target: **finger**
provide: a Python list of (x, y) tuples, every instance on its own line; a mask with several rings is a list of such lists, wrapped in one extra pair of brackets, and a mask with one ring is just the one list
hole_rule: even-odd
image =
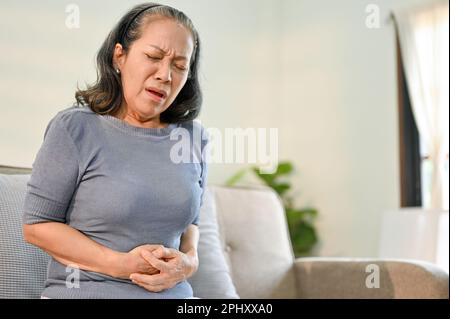
[(145, 262), (150, 265), (150, 267), (156, 268), (156, 269), (160, 270), (154, 263), (155, 260), (159, 260), (153, 255), (154, 254), (144, 250), (140, 252), (141, 257), (143, 258)]
[(176, 257), (179, 252), (177, 250), (170, 248), (165, 248), (166, 252), (165, 253), (165, 257), (169, 258), (173, 258)]
[(142, 247), (145, 248), (145, 250), (147, 250), (151, 252), (153, 252), (159, 249), (164, 248), (164, 246), (159, 244), (147, 244)]
[(164, 257), (165, 253), (163, 248), (160, 248), (156, 249), (151, 252), (156, 258), (160, 259)]
[(147, 251), (143, 250), (141, 253), (141, 256), (149, 263), (159, 270), (166, 271), (166, 272), (170, 271), (170, 267), (166, 264), (166, 262), (161, 260), (157, 258), (151, 253)]
[(161, 247), (159, 248), (152, 251), (152, 252), (155, 257), (159, 259), (166, 258), (171, 258), (175, 257), (175, 255), (171, 248)]
[(153, 275), (136, 274), (132, 274), (130, 277), (131, 280), (134, 281), (144, 284), (150, 285), (153, 286), (160, 285), (164, 285), (168, 283), (168, 279), (167, 276), (159, 274)]
[(160, 272), (160, 270), (159, 270), (148, 263), (149, 262), (143, 261), (146, 263), (147, 267), (144, 268), (143, 271), (139, 271), (139, 273), (144, 274), (150, 275), (159, 274)]

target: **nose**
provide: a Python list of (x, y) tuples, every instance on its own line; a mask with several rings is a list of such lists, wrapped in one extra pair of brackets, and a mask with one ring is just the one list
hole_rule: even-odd
[(157, 72), (156, 73), (156, 79), (161, 81), (164, 82), (169, 82), (172, 80), (171, 73), (171, 68), (170, 63), (161, 63), (158, 68)]

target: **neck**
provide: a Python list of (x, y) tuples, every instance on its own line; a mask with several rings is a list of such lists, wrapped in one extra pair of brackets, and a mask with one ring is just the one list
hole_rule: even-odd
[(121, 106), (119, 110), (116, 114), (112, 114), (113, 116), (126, 122), (131, 125), (144, 128), (163, 128), (167, 127), (167, 124), (161, 122), (159, 114), (157, 116), (150, 118), (144, 118), (137, 113), (129, 110), (128, 107)]

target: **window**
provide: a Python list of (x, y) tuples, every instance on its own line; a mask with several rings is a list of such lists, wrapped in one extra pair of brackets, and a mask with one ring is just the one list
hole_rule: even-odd
[(422, 207), (422, 171), (419, 134), (417, 126), (415, 122), (406, 81), (404, 69), (401, 57), (399, 44), (397, 39), (397, 63), (399, 108), (400, 162), (400, 173), (401, 207)]
[(449, 210), (449, 110), (449, 25), (448, 2), (437, 2), (431, 5), (395, 13), (395, 17), (398, 34), (398, 68), (399, 102), (401, 189), (401, 207), (421, 206), (425, 208)]
[[(429, 153), (425, 146), (425, 142), (420, 142), (421, 174), (421, 196), (424, 207), (429, 207), (431, 200), (431, 185), (433, 169), (433, 165), (430, 159)], [(449, 164), (448, 143), (447, 145), (447, 150), (442, 180), (444, 181), (443, 186), (443, 210), (449, 210)]]

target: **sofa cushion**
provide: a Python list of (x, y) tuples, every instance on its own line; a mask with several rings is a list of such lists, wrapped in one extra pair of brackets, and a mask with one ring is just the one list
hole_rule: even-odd
[(239, 298), (231, 278), (230, 271), (223, 252), (223, 247), (220, 242), (215, 201), (212, 187), (207, 187), (204, 196), (203, 204), (201, 210), (199, 220), (199, 229), (200, 235), (198, 248), (199, 260), (199, 269), (192, 277), (188, 279), (192, 286), (194, 292), (194, 296), (202, 298), (212, 298), (210, 299), (223, 298), (228, 299)]
[(0, 174), (0, 298), (39, 298), (41, 293), (44, 288), (44, 284), (46, 277), (46, 269), (49, 258), (43, 251), (34, 246), (24, 242), (22, 232), (22, 208), (26, 190), (26, 184), (30, 176), (28, 175), (6, 175)]
[(230, 266), (232, 279), (240, 298), (274, 299), (283, 298), (296, 298), (297, 293), (296, 286), (296, 277), (292, 267), (294, 258), (283, 206), (277, 194), (271, 188), (263, 188), (259, 189), (240, 187), (216, 187), (214, 189), (214, 196), (216, 207), (220, 238), (225, 251), (225, 256)]

